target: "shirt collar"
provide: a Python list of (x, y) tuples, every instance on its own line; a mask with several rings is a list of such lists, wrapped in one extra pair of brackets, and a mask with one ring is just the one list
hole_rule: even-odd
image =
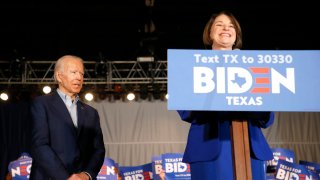
[[(66, 104), (67, 101), (71, 101), (71, 97), (62, 92), (59, 88), (57, 88), (57, 92), (62, 99)], [(79, 99), (79, 95), (77, 94), (73, 103), (74, 104), (76, 104), (77, 103)]]

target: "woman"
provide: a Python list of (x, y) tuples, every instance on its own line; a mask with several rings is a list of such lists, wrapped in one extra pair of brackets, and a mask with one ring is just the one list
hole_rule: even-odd
[[(232, 144), (231, 146), (230, 129), (232, 119), (248, 120), (249, 137), (250, 141), (252, 176), (253, 180), (265, 179), (264, 160), (274, 159), (268, 144), (265, 139), (260, 128), (266, 128), (273, 123), (274, 114), (270, 112), (238, 112), (216, 111), (178, 111), (182, 120), (191, 123), (186, 147), (183, 159), (183, 161), (190, 164), (191, 170), (191, 178), (197, 180), (217, 179), (230, 180), (234, 179), (233, 171)], [(213, 15), (206, 25), (203, 34), (203, 40), (206, 45), (211, 45), (213, 50), (229, 50), (240, 49), (242, 45), (242, 34), (240, 25), (234, 16), (228, 12), (224, 11)]]

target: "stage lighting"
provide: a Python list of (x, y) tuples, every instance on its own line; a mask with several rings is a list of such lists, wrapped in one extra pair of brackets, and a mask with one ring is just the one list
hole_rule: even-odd
[(93, 94), (89, 92), (90, 93), (86, 93), (85, 95), (85, 99), (88, 101), (92, 101), (94, 98)]
[(155, 57), (155, 40), (158, 38), (154, 38), (150, 37), (152, 38), (142, 38), (139, 43), (140, 48), (139, 46), (137, 53), (137, 61), (140, 62), (154, 62), (155, 60), (154, 55)]
[(144, 100), (148, 98), (148, 85), (147, 84), (144, 84), (140, 85), (140, 99), (143, 99)]
[(23, 72), (23, 62), (25, 61), (25, 57), (20, 54), (17, 49), (14, 49), (13, 52), (13, 57), (10, 63), (10, 76), (14, 78), (21, 77)]
[(135, 94), (133, 93), (128, 93), (127, 95), (127, 99), (130, 101), (134, 100), (135, 98)]
[(115, 84), (114, 87), (114, 92), (118, 93), (122, 92), (122, 86), (119, 84)]
[(154, 84), (153, 87), (153, 95), (154, 99), (160, 99), (161, 97), (160, 86), (158, 84)]
[(169, 97), (168, 92), (165, 96), (166, 99), (168, 100)]
[(107, 94), (104, 92), (100, 92), (99, 91), (98, 96), (100, 100), (105, 100), (107, 98)]
[(51, 91), (51, 87), (49, 86), (44, 86), (43, 89), (42, 89), (45, 94), (49, 94)]
[(103, 52), (99, 52), (99, 56), (98, 59), (95, 64), (95, 76), (98, 77), (106, 77), (108, 72), (108, 67), (106, 61), (103, 59), (105, 59), (102, 53)]
[(137, 61), (140, 62), (154, 62), (154, 57), (150, 56), (139, 56), (138, 58), (137, 56)]
[(7, 101), (9, 98), (8, 94), (4, 92), (0, 94), (0, 99), (4, 101)]
[(101, 62), (96, 62), (95, 67), (95, 73), (96, 77), (106, 77), (107, 75), (107, 69), (108, 71), (107, 63), (103, 62), (105, 61), (99, 61)]

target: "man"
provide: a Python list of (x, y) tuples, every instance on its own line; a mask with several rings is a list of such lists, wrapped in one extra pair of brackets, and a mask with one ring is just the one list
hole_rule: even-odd
[(105, 150), (98, 112), (90, 106), (80, 101), (78, 94), (82, 88), (84, 72), (84, 67), (82, 59), (75, 56), (67, 55), (60, 58), (56, 63), (54, 73), (55, 80), (58, 82), (58, 89), (50, 95), (41, 96), (36, 98), (31, 108), (32, 120), (32, 147), (31, 154), (33, 159), (30, 179), (39, 180), (45, 179), (58, 180), (90, 180), (95, 180), (98, 173), (103, 163), (105, 154)]

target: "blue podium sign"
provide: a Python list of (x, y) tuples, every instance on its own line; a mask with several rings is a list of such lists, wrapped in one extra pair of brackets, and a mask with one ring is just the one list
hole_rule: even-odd
[(168, 106), (168, 110), (199, 110), (244, 111), (285, 111), (320, 112), (320, 50), (250, 50), (217, 51), (213, 50), (182, 50), (168, 49), (168, 95), (169, 93)]

